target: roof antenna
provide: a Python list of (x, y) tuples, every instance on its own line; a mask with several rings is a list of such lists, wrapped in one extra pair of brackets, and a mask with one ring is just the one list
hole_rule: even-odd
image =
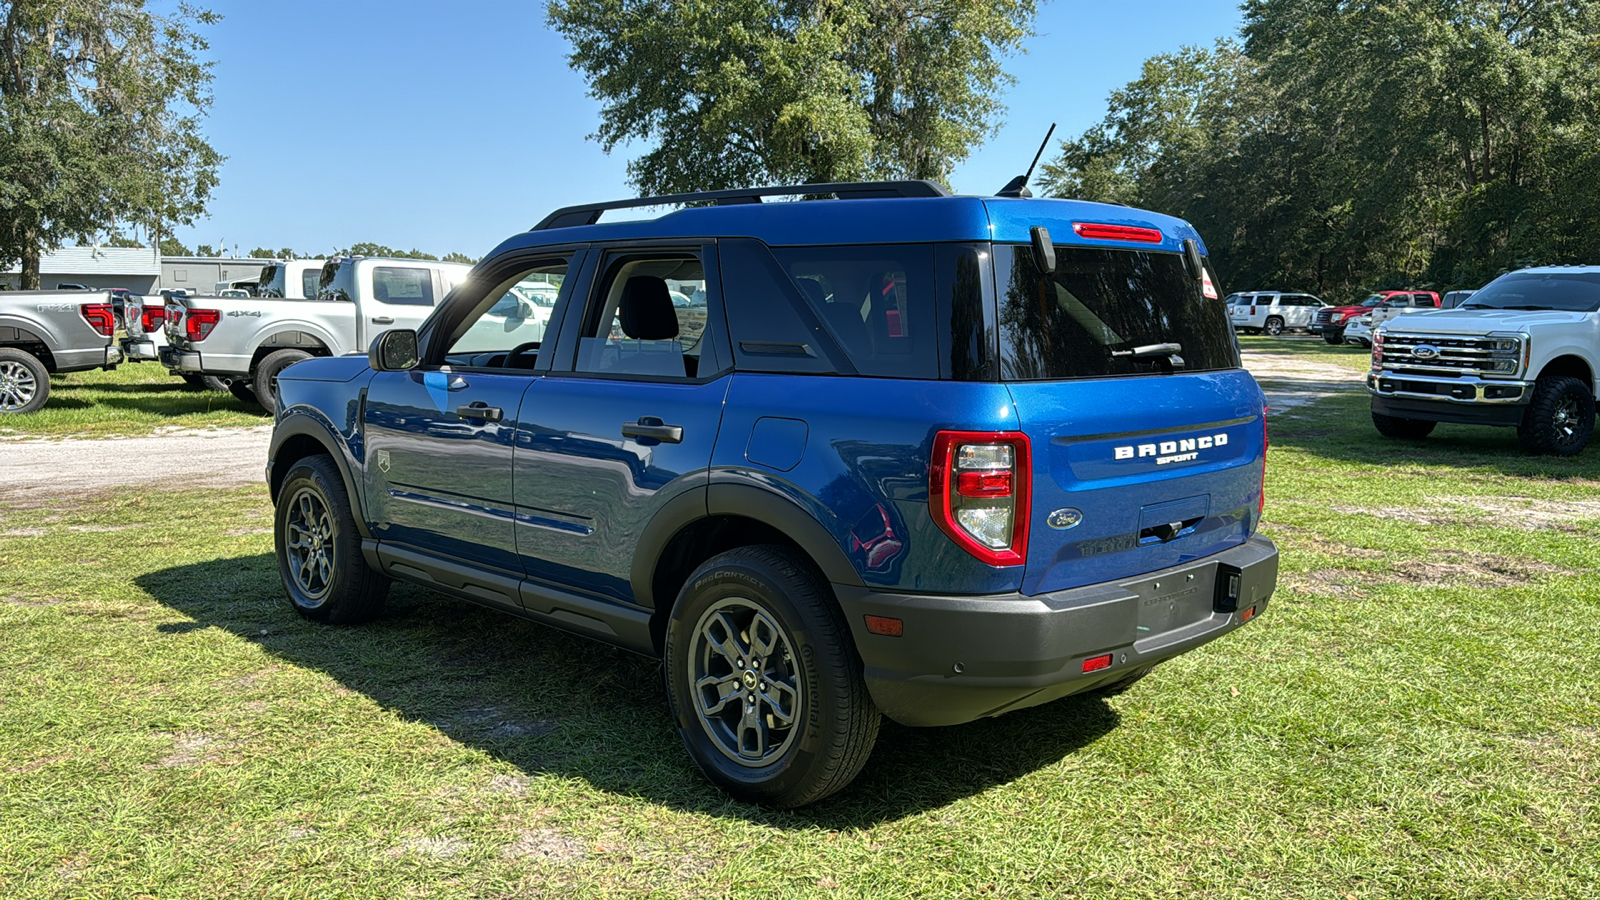
[(1005, 186), (996, 196), (1015, 198), (1025, 198), (1033, 196), (1026, 185), (1035, 167), (1046, 148), (1057, 124), (1052, 123), (1026, 174), (1016, 177), (1009, 182)]

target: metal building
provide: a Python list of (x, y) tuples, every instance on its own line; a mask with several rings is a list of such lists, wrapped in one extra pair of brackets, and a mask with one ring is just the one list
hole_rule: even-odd
[[(149, 248), (116, 248), (100, 246), (83, 247), (65, 247), (53, 252), (42, 254), (40, 286), (44, 289), (55, 289), (58, 284), (77, 284), (93, 289), (122, 288), (141, 294), (154, 293), (164, 270), (157, 250)], [(0, 271), (0, 285), (12, 290), (20, 288), (20, 264)]]

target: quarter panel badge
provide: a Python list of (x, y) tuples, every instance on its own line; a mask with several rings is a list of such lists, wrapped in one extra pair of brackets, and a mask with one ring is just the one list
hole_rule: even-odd
[(377, 464), (380, 470), (386, 473), (390, 470), (391, 463), (389, 450), (378, 450), (376, 455), (377, 459)]
[(1050, 513), (1046, 521), (1049, 527), (1056, 530), (1067, 530), (1076, 526), (1082, 521), (1083, 515), (1080, 510), (1073, 508), (1062, 508)]

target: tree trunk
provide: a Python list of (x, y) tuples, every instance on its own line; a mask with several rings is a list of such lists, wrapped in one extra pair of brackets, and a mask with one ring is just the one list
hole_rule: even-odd
[(23, 228), (24, 243), (20, 264), (20, 290), (40, 290), (40, 275), (41, 253), (36, 228)]

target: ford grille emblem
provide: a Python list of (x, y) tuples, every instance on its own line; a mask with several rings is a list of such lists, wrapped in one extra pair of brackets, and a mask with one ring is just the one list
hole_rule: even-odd
[(1425, 344), (1421, 344), (1414, 347), (1411, 354), (1418, 359), (1433, 359), (1439, 356), (1439, 351), (1437, 347)]
[(1083, 517), (1082, 512), (1074, 508), (1062, 508), (1050, 513), (1046, 521), (1049, 527), (1056, 530), (1065, 530), (1073, 528), (1081, 522)]

